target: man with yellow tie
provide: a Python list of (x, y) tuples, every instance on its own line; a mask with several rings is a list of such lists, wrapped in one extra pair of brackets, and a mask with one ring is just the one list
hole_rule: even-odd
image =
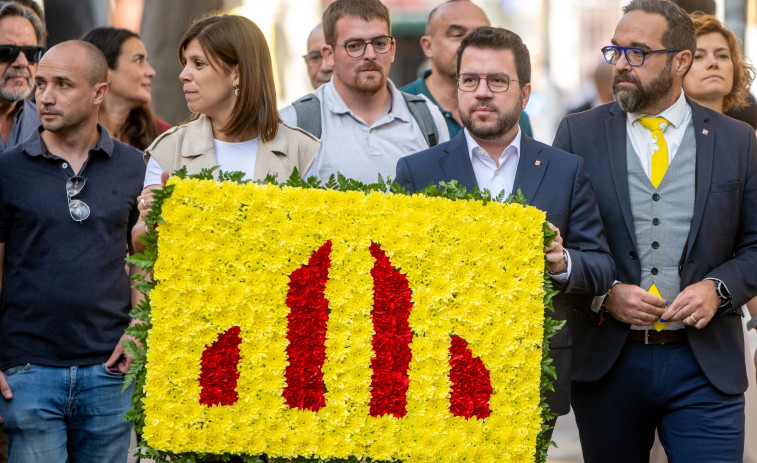
[(633, 0), (625, 8), (611, 42), (602, 52), (613, 71), (613, 91), (616, 101), (583, 113), (567, 116), (560, 124), (553, 145), (583, 157), (596, 194), (616, 268), (616, 284), (589, 312), (575, 312), (569, 322), (573, 337), (572, 404), (576, 416), (585, 462), (647, 462), (656, 429), (671, 462), (742, 462), (744, 438), (744, 391), (747, 387), (739, 307), (757, 293), (757, 141), (750, 127), (693, 103), (681, 91), (682, 78), (689, 69), (696, 46), (695, 28), (684, 11), (673, 3), (660, 0)]

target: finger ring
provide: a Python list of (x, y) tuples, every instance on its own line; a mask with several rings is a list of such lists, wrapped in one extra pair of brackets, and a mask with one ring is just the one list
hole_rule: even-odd
[(149, 228), (147, 224), (145, 224), (144, 229), (145, 227), (145, 231), (148, 235), (150, 232)]
[(693, 314), (690, 314), (689, 317), (693, 322), (693, 324), (695, 324), (699, 321), (697, 319), (693, 317)]
[(144, 199), (140, 199), (140, 203), (144, 208), (148, 208), (147, 207), (146, 203)]

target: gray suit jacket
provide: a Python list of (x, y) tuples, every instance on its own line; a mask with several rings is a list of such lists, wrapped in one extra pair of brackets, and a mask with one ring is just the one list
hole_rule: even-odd
[[(708, 277), (720, 279), (726, 284), (733, 298), (733, 307), (738, 308), (757, 293), (757, 141), (753, 130), (747, 125), (701, 106), (687, 99), (691, 107), (696, 141), (696, 185), (694, 213), (683, 258), (680, 263), (681, 289)], [(630, 202), (626, 156), (626, 113), (614, 102), (586, 112), (567, 116), (560, 124), (553, 145), (583, 157), (597, 196), (611, 251), (617, 267), (616, 279), (623, 283), (639, 285), (641, 277)], [(706, 377), (720, 391), (730, 394), (741, 394), (747, 387), (741, 319), (731, 310), (721, 310), (704, 329), (686, 327), (689, 343)], [(629, 325), (610, 317), (601, 326), (584, 314), (574, 314), (570, 323), (575, 338), (573, 380), (592, 381), (601, 378), (615, 362), (627, 338)]]
[[(555, 314), (550, 314), (554, 319), (566, 320), (570, 311), (589, 309), (593, 295), (604, 294), (613, 282), (614, 266), (607, 243), (596, 200), (581, 159), (522, 135), (520, 157), (514, 184), (514, 191), (520, 188), (529, 204), (546, 212), (549, 221), (559, 228), (571, 260), (571, 275), (554, 300)], [(400, 159), (397, 165), (396, 181), (410, 192), (416, 192), (433, 183), (455, 180), (468, 189), (473, 189), (477, 184), (464, 133), (460, 133), (450, 141), (421, 152)], [(565, 415), (569, 410), (571, 347), (572, 342), (569, 330), (563, 327), (552, 340), (550, 354), (557, 371), (556, 391), (547, 398), (553, 412)]]

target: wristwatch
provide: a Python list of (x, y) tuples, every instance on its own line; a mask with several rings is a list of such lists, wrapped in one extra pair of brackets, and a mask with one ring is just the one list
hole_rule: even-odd
[(725, 284), (720, 280), (713, 280), (716, 284), (716, 290), (717, 294), (720, 299), (721, 303), (719, 308), (724, 308), (731, 304), (731, 296)]

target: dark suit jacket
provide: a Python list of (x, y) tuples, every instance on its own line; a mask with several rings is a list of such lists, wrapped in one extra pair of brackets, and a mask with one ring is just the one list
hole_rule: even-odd
[[(691, 107), (696, 141), (696, 191), (694, 213), (682, 262), (679, 268), (682, 289), (707, 277), (717, 278), (725, 283), (733, 299), (733, 307), (738, 308), (757, 293), (757, 148), (754, 131), (747, 125), (705, 108), (687, 99)], [(617, 268), (617, 281), (638, 285), (642, 279), (635, 237), (628, 184), (626, 141), (626, 115), (617, 103), (613, 102), (583, 113), (568, 116), (561, 121), (553, 145), (583, 157), (598, 199), (603, 222), (608, 232), (608, 240)], [(690, 346), (708, 380), (720, 391), (731, 394), (741, 393), (747, 388), (740, 317), (727, 310), (721, 310), (703, 330), (687, 327), (686, 331)], [(574, 315), (570, 323), (575, 338), (573, 380), (592, 381), (601, 378), (615, 362), (627, 337), (629, 326), (610, 317), (600, 327), (588, 316)]]
[[(519, 187), (530, 204), (546, 212), (548, 220), (559, 228), (571, 260), (571, 273), (560, 294), (554, 298), (555, 314), (549, 314), (555, 319), (566, 320), (568, 312), (580, 307), (588, 311), (593, 295), (603, 294), (613, 282), (614, 265), (610, 256), (595, 197), (581, 159), (522, 135), (520, 157), (514, 184), (514, 192)], [(477, 186), (465, 136), (463, 131), (451, 140), (421, 152), (399, 159), (397, 166), (396, 181), (410, 192), (418, 192), (433, 183), (455, 180), (470, 190)], [(571, 338), (569, 330), (565, 328), (559, 331), (552, 340), (550, 353), (557, 371), (556, 391), (547, 398), (553, 412), (564, 414), (569, 411)]]

